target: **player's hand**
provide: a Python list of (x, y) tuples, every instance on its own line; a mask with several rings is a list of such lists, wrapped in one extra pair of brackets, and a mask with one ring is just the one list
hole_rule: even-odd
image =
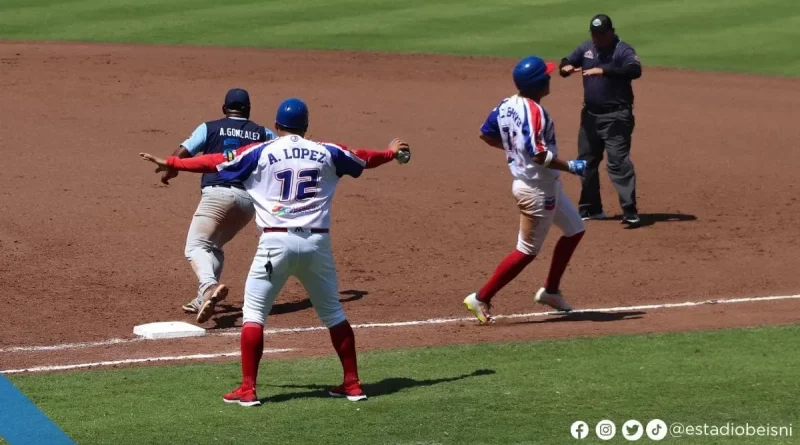
[(140, 153), (139, 155), (143, 160), (151, 162), (157, 165), (155, 173), (165, 172), (169, 172), (170, 168), (169, 168), (165, 159), (157, 157), (147, 153)]
[(603, 68), (597, 67), (596, 68), (592, 68), (588, 70), (583, 72), (584, 77), (585, 76), (603, 76), (604, 72)]
[(410, 147), (407, 143), (397, 138), (396, 138), (389, 143), (389, 149), (394, 153), (394, 157), (398, 163), (403, 164), (409, 162), (411, 155)]
[(410, 151), (410, 148), (408, 144), (398, 138), (394, 138), (390, 143), (388, 148), (395, 153), (395, 156), (399, 151), (404, 150)]
[(585, 176), (587, 166), (587, 162), (584, 160), (569, 160), (567, 163), (570, 173), (574, 174), (581, 177)]
[(161, 182), (166, 185), (169, 185), (169, 180), (170, 180), (178, 176), (179, 172), (178, 170), (169, 168), (163, 174), (161, 178)]

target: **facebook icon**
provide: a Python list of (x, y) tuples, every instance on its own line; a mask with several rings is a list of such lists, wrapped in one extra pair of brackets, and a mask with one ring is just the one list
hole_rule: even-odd
[(577, 421), (572, 424), (570, 431), (573, 438), (578, 439), (583, 439), (588, 436), (589, 432), (588, 424), (582, 421)]

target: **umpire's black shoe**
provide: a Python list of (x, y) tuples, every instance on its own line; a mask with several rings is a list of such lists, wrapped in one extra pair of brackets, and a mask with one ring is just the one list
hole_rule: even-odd
[(582, 220), (604, 220), (606, 217), (605, 213), (601, 210), (598, 212), (593, 212), (588, 209), (584, 208), (579, 211), (580, 217), (581, 215)]
[(625, 213), (622, 219), (622, 223), (627, 225), (632, 228), (641, 226), (641, 219), (637, 213)]

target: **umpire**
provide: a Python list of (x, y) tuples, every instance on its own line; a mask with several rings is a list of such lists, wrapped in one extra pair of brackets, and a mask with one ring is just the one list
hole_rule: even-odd
[(560, 75), (565, 78), (576, 72), (582, 72), (584, 92), (584, 102), (582, 111), (578, 145), (579, 159), (587, 161), (586, 175), (582, 180), (582, 190), (579, 202), (579, 211), (584, 220), (605, 218), (601, 199), (598, 167), (606, 151), (608, 174), (618, 194), (623, 214), (622, 222), (633, 227), (641, 225), (637, 209), (634, 165), (630, 159), (631, 140), (634, 126), (632, 80), (640, 78), (643, 70), (635, 50), (617, 36), (610, 17), (600, 13), (591, 19), (590, 28), (591, 39), (581, 44), (567, 57), (562, 59), (560, 65)]

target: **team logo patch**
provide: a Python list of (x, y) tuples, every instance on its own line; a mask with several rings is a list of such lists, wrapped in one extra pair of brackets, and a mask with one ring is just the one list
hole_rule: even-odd
[(602, 24), (602, 21), (599, 19), (594, 19), (592, 23), (593, 26), (598, 27)]
[(290, 212), (292, 208), (281, 205), (278, 205), (274, 206), (271, 212), (274, 216), (280, 216)]
[(293, 214), (303, 214), (318, 211), (322, 206), (318, 204), (311, 203), (307, 205), (298, 207), (292, 207), (281, 205), (274, 205), (270, 213), (274, 216), (278, 217)]
[(235, 150), (231, 149), (227, 149), (223, 151), (223, 155), (227, 161), (233, 161), (235, 158), (236, 154)]
[(556, 203), (556, 197), (547, 197), (544, 202), (544, 206), (546, 211), (551, 211), (555, 209)]
[(297, 142), (299, 140), (298, 136), (294, 135), (290, 138), (293, 142)]
[(595, 58), (592, 50), (589, 50), (584, 53), (584, 58), (591, 59)]

